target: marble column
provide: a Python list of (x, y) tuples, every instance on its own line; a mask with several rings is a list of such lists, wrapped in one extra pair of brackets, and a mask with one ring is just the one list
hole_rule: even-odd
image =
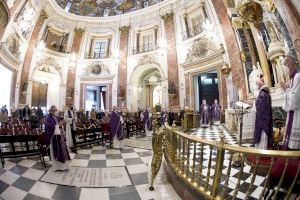
[(293, 4), (290, 0), (273, 0), (274, 3), (277, 10), (281, 16), (285, 24), (292, 41), (287, 41), (291, 44), (289, 44), (289, 48), (291, 48), (296, 52), (298, 59), (299, 62), (300, 60), (300, 33), (299, 29), (300, 25), (300, 14), (296, 9)]
[(128, 26), (122, 26), (124, 27), (120, 27), (120, 51), (120, 60), (118, 68), (118, 90), (119, 88), (117, 95), (118, 93), (118, 98), (117, 103), (118, 107), (122, 106), (123, 105), (121, 104), (126, 105), (126, 93), (125, 96), (120, 96), (123, 91), (120, 91), (120, 88), (124, 89), (125, 94), (127, 90), (127, 63), (128, 49), (128, 45), (129, 33), (130, 27)]
[(15, 104), (15, 94), (17, 79), (18, 75), (18, 71), (16, 70), (14, 70), (13, 73), (11, 87), (11, 105), (15, 105), (12, 107), (15, 108), (18, 106), (16, 105)]
[(228, 57), (231, 68), (232, 77), (234, 86), (241, 88), (243, 92), (243, 96), (246, 97), (247, 94), (246, 83), (243, 66), (240, 54), (240, 50), (238, 44), (236, 36), (229, 17), (227, 14), (227, 10), (222, 1), (218, 1), (214, 0), (212, 3), (216, 12), (222, 31), (223, 35), (226, 45), (226, 51), (230, 54)]
[(28, 84), (28, 80), (30, 67), (34, 50), (38, 42), (38, 37), (42, 27), (48, 16), (45, 10), (41, 10), (40, 15), (35, 26), (31, 37), (29, 42), (25, 56), (21, 73), (20, 85), (19, 100), (19, 104), (26, 104), (26, 95), (27, 89), (26, 85)]
[(167, 53), (168, 76), (168, 84), (170, 87), (170, 84), (174, 84), (176, 88), (176, 95), (173, 99), (169, 97), (169, 107), (179, 107), (179, 82), (178, 71), (177, 52), (176, 47), (175, 30), (175, 26), (173, 13), (168, 13), (162, 16), (164, 22), (166, 38), (168, 46)]
[(258, 54), (259, 59), (263, 74), (265, 84), (269, 86), (270, 87), (272, 87), (272, 85), (270, 69), (266, 53), (262, 39), (259, 38), (263, 38), (262, 37), (259, 32), (257, 28), (251, 23), (249, 23), (250, 28), (254, 39)]
[[(66, 100), (65, 105), (67, 106), (74, 105), (74, 97), (75, 89), (76, 71), (77, 65), (76, 63), (74, 67), (71, 67), (69, 66), (67, 77), (66, 92)], [(83, 37), (85, 31), (83, 29), (79, 28), (74, 30), (74, 36), (72, 45), (71, 52), (76, 54), (77, 55), (79, 54), (80, 50), (80, 48)], [(77, 61), (76, 59), (75, 63)]]

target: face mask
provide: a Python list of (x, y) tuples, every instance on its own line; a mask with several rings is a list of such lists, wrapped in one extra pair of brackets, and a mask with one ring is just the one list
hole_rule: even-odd
[(58, 117), (59, 116), (59, 112), (57, 111), (55, 111), (54, 114), (54, 116)]
[(73, 110), (73, 107), (71, 107), (70, 110)]

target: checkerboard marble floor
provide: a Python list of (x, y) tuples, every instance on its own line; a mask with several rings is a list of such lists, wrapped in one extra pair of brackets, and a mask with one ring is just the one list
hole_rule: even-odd
[[(46, 199), (65, 200), (74, 200), (78, 199), (83, 200), (146, 200), (154, 199), (160, 200), (180, 200), (180, 198), (173, 189), (162, 169), (161, 169), (155, 184), (156, 190), (153, 192), (149, 191), (150, 164), (152, 157), (152, 151), (148, 150), (128, 147), (121, 149), (111, 149), (100, 146), (94, 146), (90, 148), (79, 150), (77, 155), (71, 154), (72, 159), (71, 166), (78, 166), (90, 168), (97, 168), (121, 166), (125, 166), (127, 170), (132, 183), (132, 186), (104, 188), (83, 188), (59, 185), (52, 184), (40, 181), (40, 179), (47, 170), (40, 162), (38, 157), (34, 157), (13, 159), (6, 160), (4, 168), (0, 168), (0, 199), (13, 200), (19, 200), (23, 199), (30, 200), (42, 200)], [(49, 159), (46, 158), (47, 168), (51, 166)]]

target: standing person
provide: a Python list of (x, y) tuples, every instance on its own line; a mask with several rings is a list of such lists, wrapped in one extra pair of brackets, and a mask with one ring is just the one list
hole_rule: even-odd
[(150, 108), (146, 109), (145, 109), (142, 115), (143, 115), (143, 122), (145, 129), (146, 136), (151, 136), (152, 124), (152, 114)]
[(111, 111), (111, 116), (109, 124), (110, 130), (113, 140), (113, 148), (123, 148), (123, 142), (122, 144), (123, 137), (122, 132), (123, 134), (122, 126), (123, 120), (122, 116), (120, 116), (116, 109), (116, 107), (114, 107), (112, 113)]
[(91, 124), (94, 124), (97, 118), (97, 114), (94, 108), (94, 106), (90, 112), (90, 120)]
[(37, 117), (35, 112), (33, 111), (32, 110), (31, 115), (29, 119), (31, 129), (35, 129), (39, 127), (39, 121)]
[(36, 111), (36, 115), (40, 123), (41, 123), (41, 120), (44, 119), (43, 109), (42, 111), (41, 106), (38, 106), (38, 109)]
[(0, 115), (0, 123), (1, 125), (7, 122), (8, 118), (8, 112), (6, 108), (6, 105), (5, 105), (1, 108)]
[(214, 100), (214, 104), (212, 104), (211, 108), (212, 112), (212, 116), (213, 124), (215, 125), (219, 125), (220, 123), (221, 110), (221, 106), (219, 104), (217, 99)]
[(63, 120), (59, 122), (59, 114), (57, 108), (53, 104), (50, 109), (49, 113), (46, 118), (45, 121), (45, 130), (48, 141), (50, 145), (50, 153), (52, 165), (52, 167), (54, 171), (61, 170), (61, 171), (69, 169), (70, 159), (71, 161), (69, 154), (66, 143), (65, 142), (65, 136), (61, 128)]
[(172, 126), (175, 118), (175, 114), (173, 110), (171, 109), (169, 113), (168, 120), (169, 125)]
[(64, 113), (64, 120), (66, 123), (66, 139), (67, 147), (71, 149), (72, 148), (73, 148), (73, 152), (77, 154), (76, 149), (74, 144), (76, 144), (75, 132), (76, 128), (77, 117), (74, 111), (74, 109), (72, 105), (70, 107), (66, 107), (66, 109)]
[(288, 83), (280, 83), (281, 87), (285, 92), (286, 100), (284, 105), (283, 108), (288, 114), (286, 124), (286, 132), (284, 140), (284, 149), (300, 149), (300, 122), (299, 124), (300, 118), (300, 74), (297, 70), (297, 67), (291, 56), (288, 55), (284, 60), (284, 64), (285, 70), (290, 77), (290, 82)]
[(255, 103), (256, 111), (255, 128), (254, 133), (254, 143), (256, 148), (263, 149), (272, 148), (272, 136), (273, 132), (272, 117), (272, 113), (271, 98), (269, 88), (265, 86), (262, 78), (258, 78), (257, 84), (259, 89), (258, 98), (257, 98)]
[(167, 113), (165, 109), (162, 109), (164, 110), (160, 113), (161, 121), (161, 126), (165, 126), (164, 125), (167, 119)]
[(207, 105), (205, 98), (202, 102), (201, 107), (201, 127), (204, 127), (205, 128), (209, 126), (209, 105)]
[(26, 105), (23, 110), (23, 120), (25, 121), (29, 121), (30, 116), (31, 112), (31, 111), (28, 105)]

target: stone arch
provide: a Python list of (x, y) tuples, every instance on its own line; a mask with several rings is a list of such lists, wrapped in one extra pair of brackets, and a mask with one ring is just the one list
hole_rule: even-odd
[(136, 80), (140, 80), (138, 79), (142, 77), (142, 75), (150, 71), (151, 70), (157, 69), (160, 73), (162, 79), (167, 79), (167, 78), (163, 70), (159, 64), (157, 63), (150, 63), (146, 64), (143, 64), (135, 66), (131, 74), (130, 81), (130, 83), (134, 83), (135, 81)]

